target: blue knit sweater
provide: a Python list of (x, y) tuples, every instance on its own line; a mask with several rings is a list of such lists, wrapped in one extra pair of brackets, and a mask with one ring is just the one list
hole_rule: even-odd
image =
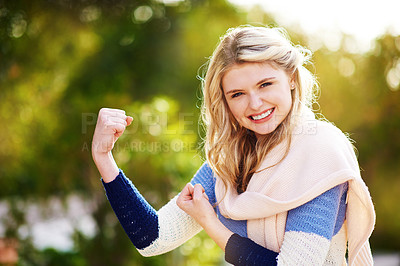
[[(346, 199), (348, 184), (344, 183), (333, 188), (307, 203), (288, 212), (284, 240), (280, 253), (269, 250), (255, 243), (247, 237), (247, 220), (233, 220), (226, 218), (220, 214), (218, 207), (214, 208), (218, 217), (223, 224), (234, 233), (228, 241), (225, 250), (225, 257), (226, 261), (235, 265), (276, 265), (279, 257), (283, 261), (291, 260), (301, 264), (335, 262), (343, 262), (345, 251), (345, 235), (343, 228), (346, 209)], [(111, 183), (103, 183), (109, 201), (115, 213), (128, 236), (139, 252), (146, 251), (148, 255), (156, 255), (169, 251), (190, 238), (193, 235), (177, 232), (187, 230), (170, 227), (182, 226), (191, 230), (196, 226), (176, 205), (176, 197), (172, 200), (158, 212), (146, 201), (128, 178), (127, 179), (121, 170), (119, 174)], [(211, 204), (216, 203), (215, 190), (215, 178), (210, 167), (205, 162), (191, 180), (192, 185), (199, 183), (203, 186)], [(170, 248), (166, 242), (161, 239), (172, 239)], [(175, 219), (169, 223), (164, 220)], [(338, 246), (332, 250), (332, 245)], [(196, 234), (199, 230), (193, 229)], [(146, 250), (151, 250), (149, 254)]]

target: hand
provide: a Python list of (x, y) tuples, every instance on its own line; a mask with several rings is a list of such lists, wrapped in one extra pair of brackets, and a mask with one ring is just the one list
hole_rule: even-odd
[(177, 205), (199, 223), (207, 233), (224, 252), (228, 239), (232, 236), (233, 232), (226, 228), (220, 221), (217, 217), (215, 212), (213, 208), (209, 202), (208, 198), (204, 191), (204, 188), (199, 184), (197, 184), (193, 187), (189, 182), (184, 188), (180, 194), (177, 200)]
[(192, 184), (188, 183), (184, 188), (180, 194), (177, 200), (177, 205), (188, 214), (193, 218), (205, 229), (209, 224), (217, 219), (215, 212), (209, 201), (208, 197), (205, 193), (205, 191), (201, 184), (196, 184), (194, 187)]
[(109, 153), (113, 148), (116, 141), (122, 135), (125, 130), (125, 128), (131, 124), (134, 118), (125, 115), (125, 111), (116, 109), (102, 108), (99, 113), (95, 130), (92, 142), (92, 153), (93, 157), (100, 155)]
[(116, 109), (102, 108), (99, 112), (98, 118), (92, 142), (92, 156), (101, 176), (106, 183), (113, 181), (120, 171), (113, 157), (111, 152), (117, 139), (122, 135), (126, 127), (132, 124), (133, 118), (125, 115), (125, 111)]

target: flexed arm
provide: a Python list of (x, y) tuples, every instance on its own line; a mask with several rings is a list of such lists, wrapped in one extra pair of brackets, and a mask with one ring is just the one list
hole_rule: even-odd
[(99, 112), (98, 118), (92, 142), (92, 157), (105, 183), (106, 182), (111, 182), (118, 175), (119, 171), (118, 167), (112, 155), (112, 150), (115, 143), (125, 130), (125, 128), (131, 124), (133, 120), (131, 116), (126, 116), (125, 111), (117, 109), (102, 108)]
[[(112, 155), (112, 150), (116, 141), (123, 133), (126, 127), (132, 123), (133, 118), (125, 115), (125, 111), (116, 109), (103, 108), (99, 112), (97, 123), (92, 142), (92, 155), (95, 163), (102, 177), (103, 185), (106, 191), (107, 197), (115, 213), (128, 236), (140, 253), (145, 256), (153, 256), (167, 252), (175, 248), (186, 241), (199, 232), (201, 228), (194, 219), (177, 207), (175, 198), (168, 203), (157, 212), (143, 197), (131, 182), (118, 167)], [(204, 181), (210, 173), (205, 170), (199, 170), (194, 179), (201, 176), (205, 177)]]

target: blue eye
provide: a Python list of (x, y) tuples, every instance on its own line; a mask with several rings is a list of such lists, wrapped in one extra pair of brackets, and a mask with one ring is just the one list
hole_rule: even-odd
[(237, 92), (239, 93), (234, 93), (232, 96), (232, 98), (234, 98), (238, 97), (244, 93), (241, 92)]
[(259, 86), (262, 88), (272, 85), (272, 82), (266, 82), (264, 83), (263, 83)]

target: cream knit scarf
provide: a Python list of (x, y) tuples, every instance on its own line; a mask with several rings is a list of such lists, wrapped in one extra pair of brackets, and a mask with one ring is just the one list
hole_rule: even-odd
[(319, 121), (309, 115), (298, 124), (293, 134), (290, 150), (287, 156), (276, 166), (269, 168), (281, 159), (285, 151), (286, 143), (281, 143), (271, 151), (256, 173), (252, 177), (245, 192), (239, 195), (233, 187), (225, 188), (221, 180), (217, 176), (216, 187), (216, 196), (218, 201), (222, 200), (219, 206), (221, 212), (225, 217), (237, 220), (248, 220), (247, 227), (248, 237), (257, 243), (278, 253), (282, 245), (285, 230), (287, 211), (302, 205), (330, 189), (345, 182), (349, 182), (346, 216), (348, 244), (348, 260), (350, 265), (372, 265), (373, 262), (368, 240), (373, 230), (375, 222), (375, 214), (373, 204), (368, 190), (360, 175), (358, 163), (352, 146), (344, 134), (336, 127), (326, 122)]

